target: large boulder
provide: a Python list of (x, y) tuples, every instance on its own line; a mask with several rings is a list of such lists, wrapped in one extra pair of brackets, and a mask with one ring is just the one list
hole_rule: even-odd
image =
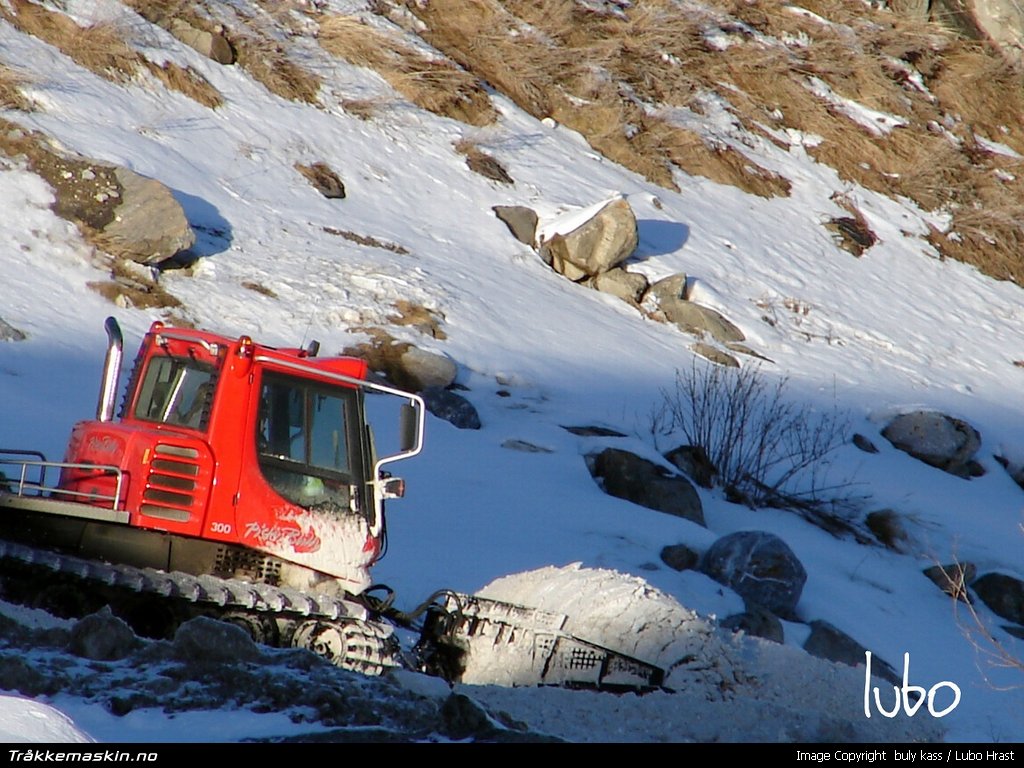
[(927, 411), (915, 411), (896, 416), (882, 431), (882, 435), (895, 447), (932, 466), (958, 476), (967, 478), (978, 474), (983, 471), (973, 458), (981, 445), (981, 434), (966, 422), (937, 412)]
[(721, 626), (734, 632), (742, 632), (748, 635), (759, 637), (777, 643), (783, 643), (785, 638), (783, 625), (777, 616), (760, 606), (752, 605), (748, 610), (727, 617), (720, 622)]
[(700, 570), (717, 581), (733, 589), (750, 605), (762, 607), (783, 618), (792, 618), (807, 577), (806, 570), (796, 556), (781, 538), (766, 531), (740, 531), (725, 536), (714, 542), (701, 559)]
[(542, 257), (554, 270), (572, 280), (578, 281), (604, 273), (619, 265), (633, 254), (639, 242), (637, 223), (634, 213), (625, 198), (617, 198), (590, 208), (564, 215), (540, 228), (538, 232), (538, 251)]
[(195, 235), (181, 206), (167, 187), (157, 180), (142, 176), (119, 166), (113, 171), (121, 190), (120, 201), (113, 209), (113, 219), (102, 228), (102, 240), (105, 250), (115, 255), (146, 265), (158, 264), (191, 247), (195, 242)]
[(650, 461), (624, 450), (608, 448), (598, 454), (588, 457), (588, 466), (593, 476), (607, 493), (645, 507), (683, 518), (701, 525), (705, 525), (701, 500), (692, 484), (684, 476), (671, 474), (669, 470)]

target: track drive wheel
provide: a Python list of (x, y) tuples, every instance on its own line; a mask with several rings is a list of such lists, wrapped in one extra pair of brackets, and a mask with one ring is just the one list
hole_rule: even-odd
[(338, 667), (368, 675), (381, 675), (388, 669), (400, 666), (397, 657), (397, 645), (390, 631), (386, 628), (357, 620), (335, 621), (310, 620), (299, 623), (295, 628), (292, 638), (293, 647), (307, 648)]

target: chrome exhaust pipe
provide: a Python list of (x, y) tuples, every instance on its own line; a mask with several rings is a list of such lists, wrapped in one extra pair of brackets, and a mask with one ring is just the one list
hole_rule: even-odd
[(123, 353), (123, 339), (121, 330), (115, 318), (111, 316), (106, 319), (104, 326), (108, 339), (108, 345), (104, 363), (102, 380), (97, 407), (96, 419), (102, 422), (108, 422), (113, 420), (115, 401), (119, 384), (119, 376)]

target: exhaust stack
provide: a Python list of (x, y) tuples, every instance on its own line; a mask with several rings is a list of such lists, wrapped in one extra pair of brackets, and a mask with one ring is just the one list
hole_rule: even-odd
[(102, 380), (97, 407), (96, 419), (102, 422), (110, 422), (113, 418), (116, 396), (119, 384), (119, 376), (123, 353), (123, 339), (120, 327), (114, 317), (107, 317), (104, 326), (108, 339), (108, 345), (104, 363)]

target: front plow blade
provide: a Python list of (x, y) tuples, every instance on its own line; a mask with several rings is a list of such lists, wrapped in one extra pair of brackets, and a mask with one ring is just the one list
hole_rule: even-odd
[(464, 594), (447, 594), (443, 606), (448, 616), (450, 636), (464, 652), (461, 662), (461, 673), (454, 682), (516, 686), (546, 685), (618, 691), (648, 691), (660, 688), (666, 673), (659, 667), (567, 633), (564, 629), (567, 619), (565, 615)]

